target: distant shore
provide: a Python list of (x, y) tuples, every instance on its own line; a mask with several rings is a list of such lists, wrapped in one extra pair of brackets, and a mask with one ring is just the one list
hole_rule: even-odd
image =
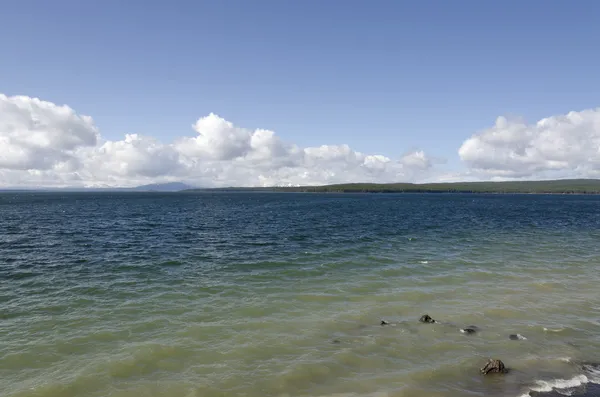
[(135, 187), (87, 188), (65, 187), (61, 188), (27, 187), (0, 188), (0, 192), (7, 193), (59, 192), (98, 193), (144, 193), (148, 192), (161, 193), (195, 193), (230, 192), (301, 193), (432, 193), (441, 194), (445, 193), (466, 194), (528, 194), (593, 195), (600, 194), (600, 179), (565, 179), (563, 180), (529, 181), (483, 182), (424, 183), (426, 184), (400, 183), (379, 184), (375, 183), (355, 183), (312, 186), (233, 187), (205, 188), (194, 188), (182, 183), (153, 184)]
[(382, 184), (362, 183), (339, 184), (319, 186), (275, 187), (237, 187), (202, 189), (189, 189), (182, 192), (205, 192), (209, 191), (248, 192), (288, 192), (311, 193), (474, 193), (497, 194), (600, 194), (600, 180), (592, 179), (571, 179), (569, 180), (532, 181), (486, 182), (467, 182), (422, 184), (400, 183)]

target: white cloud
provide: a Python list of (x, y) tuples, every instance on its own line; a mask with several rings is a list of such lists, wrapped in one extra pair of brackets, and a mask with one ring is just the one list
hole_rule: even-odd
[(98, 133), (91, 117), (79, 115), (67, 106), (58, 106), (52, 103), (24, 96), (18, 96), (8, 97), (0, 93), (0, 168), (4, 169), (21, 170), (35, 169), (40, 170), (48, 170), (62, 163), (68, 163), (74, 161), (74, 152), (77, 148), (96, 146)]
[(246, 155), (251, 149), (251, 144), (252, 134), (247, 130), (235, 127), (233, 124), (212, 113), (207, 116), (199, 119), (193, 126), (194, 130), (199, 134), (194, 138), (182, 138), (176, 144), (177, 149), (189, 157), (200, 158), (204, 160), (231, 160)]
[(395, 159), (379, 154), (364, 154), (344, 144), (303, 147), (282, 140), (273, 130), (242, 128), (214, 114), (199, 118), (191, 127), (198, 133), (195, 137), (181, 137), (166, 143), (142, 134), (126, 134), (122, 140), (104, 140), (91, 117), (79, 114), (69, 107), (25, 96), (8, 97), (0, 93), (0, 186), (128, 186), (156, 182), (183, 181), (199, 186), (243, 186), (310, 185), (351, 182), (372, 182), (540, 179), (563, 177), (600, 177), (600, 108), (549, 117), (532, 124), (519, 119), (498, 118), (494, 126), (478, 133), (463, 142), (458, 154), (469, 169), (463, 172), (443, 173), (434, 166), (441, 161), (432, 158), (420, 149), (407, 152)]
[(243, 186), (308, 185), (350, 182), (392, 182), (413, 180), (430, 175), (432, 161), (421, 151), (409, 152), (396, 161), (380, 154), (366, 154), (353, 150), (347, 145), (327, 145), (303, 148), (283, 141), (272, 131), (261, 129), (251, 130), (238, 127), (214, 114), (201, 118), (192, 126), (198, 135), (192, 138), (182, 136), (171, 143), (163, 143), (154, 138), (137, 134), (126, 134), (123, 140), (113, 141), (102, 139), (91, 117), (79, 115), (71, 108), (23, 96), (11, 97), (0, 95), (0, 185), (9, 186), (25, 185), (32, 186), (129, 186), (145, 183), (181, 180), (199, 186)]
[(405, 154), (400, 160), (402, 164), (410, 168), (426, 170), (432, 166), (432, 160), (426, 156), (423, 151), (416, 151)]
[(600, 108), (545, 118), (534, 124), (528, 124), (521, 120), (511, 120), (500, 116), (493, 127), (474, 135), (463, 143), (459, 150), (459, 156), (474, 171), (495, 179), (562, 177), (583, 177), (596, 176), (600, 170)]
[(118, 141), (107, 141), (94, 150), (86, 153), (84, 161), (89, 171), (94, 177), (102, 179), (103, 177), (111, 175), (128, 178), (146, 177), (151, 178), (169, 174), (175, 174), (183, 168), (179, 152), (169, 145), (165, 145), (153, 138), (134, 134), (127, 134), (124, 140)]

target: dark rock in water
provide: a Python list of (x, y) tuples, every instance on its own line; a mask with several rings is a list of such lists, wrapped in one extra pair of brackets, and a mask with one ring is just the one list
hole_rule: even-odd
[(490, 359), (482, 369), (481, 367), (481, 373), (485, 375), (492, 373), (498, 373), (503, 374), (508, 373), (508, 369), (506, 368), (504, 364), (501, 360), (491, 359)]
[(425, 323), (435, 323), (436, 321), (427, 314), (424, 314), (419, 320), (420, 322)]
[(385, 320), (381, 320), (380, 325), (384, 326), (385, 325), (389, 325), (390, 323)]
[(338, 339), (335, 339), (331, 342), (334, 344), (339, 344), (342, 342)]
[(473, 328), (469, 326), (470, 327), (468, 327), (461, 329), (461, 332), (467, 334), (472, 334), (476, 333), (476, 328)]
[(509, 334), (509, 339), (514, 340), (524, 340), (528, 339), (519, 334), (511, 334), (510, 336)]

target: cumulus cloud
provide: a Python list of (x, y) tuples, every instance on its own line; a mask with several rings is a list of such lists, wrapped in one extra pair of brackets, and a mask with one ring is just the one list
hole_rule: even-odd
[(71, 164), (75, 161), (74, 152), (78, 148), (95, 146), (97, 142), (98, 132), (91, 117), (79, 115), (72, 109), (67, 106), (60, 106), (35, 98), (24, 96), (17, 96), (9, 97), (0, 93), (0, 168), (15, 170), (48, 170), (61, 164)]
[(136, 134), (127, 134), (124, 140), (118, 141), (107, 141), (94, 150), (87, 152), (84, 161), (91, 174), (100, 179), (106, 176), (114, 175), (124, 177), (146, 177), (151, 178), (169, 174), (176, 174), (184, 166), (181, 162), (179, 152), (170, 145), (165, 145), (151, 137), (147, 137)]
[(496, 179), (528, 178), (549, 176), (576, 177), (596, 176), (600, 171), (600, 108), (544, 118), (533, 124), (529, 124), (522, 120), (499, 117), (493, 127), (472, 136), (463, 143), (458, 152), (460, 157), (472, 170)]
[(284, 141), (272, 131), (264, 129), (252, 130), (240, 127), (212, 113), (197, 120), (192, 127), (198, 134), (194, 137), (182, 137), (166, 144), (154, 138), (138, 134), (128, 134), (120, 141), (103, 140), (91, 117), (80, 115), (66, 105), (61, 106), (34, 98), (22, 96), (9, 97), (0, 94), (0, 185), (9, 186), (25, 185), (34, 186), (128, 186), (152, 182), (183, 181), (199, 186), (244, 186), (311, 185), (350, 182), (389, 182), (408, 181), (429, 175), (434, 162), (422, 151), (409, 152), (395, 160), (380, 154), (364, 154), (345, 145), (326, 145), (304, 148)]
[(426, 155), (423, 151), (416, 151), (405, 154), (400, 160), (402, 164), (410, 168), (419, 169), (424, 170), (430, 168), (432, 165), (432, 160), (428, 157)]
[(231, 160), (245, 155), (250, 151), (252, 135), (248, 130), (236, 127), (231, 123), (212, 113), (206, 117), (200, 118), (193, 126), (194, 130), (199, 134), (194, 138), (182, 138), (176, 144), (177, 149), (189, 157), (196, 158), (201, 158), (207, 160)]
[(273, 131), (266, 129), (249, 129), (237, 126), (213, 113), (199, 119), (190, 127), (196, 132), (196, 136), (175, 138), (172, 142), (162, 142), (153, 137), (131, 133), (118, 140), (103, 139), (92, 118), (78, 113), (67, 105), (59, 105), (36, 98), (0, 95), (0, 186), (130, 186), (147, 183), (182, 181), (198, 186), (244, 186), (311, 185), (351, 182), (380, 182), (538, 179), (562, 177), (600, 177), (600, 108), (548, 117), (531, 124), (520, 119), (498, 118), (492, 127), (474, 134), (462, 143), (458, 153), (468, 170), (444, 174), (435, 167), (440, 161), (429, 156), (423, 150), (413, 150), (394, 158), (379, 154), (362, 153), (345, 144), (302, 147), (285, 141)]

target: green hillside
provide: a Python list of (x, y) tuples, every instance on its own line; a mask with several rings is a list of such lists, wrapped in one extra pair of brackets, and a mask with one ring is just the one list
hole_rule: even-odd
[(402, 183), (382, 184), (360, 183), (341, 184), (318, 186), (284, 187), (258, 188), (238, 188), (200, 189), (186, 190), (186, 192), (203, 191), (233, 191), (298, 192), (333, 193), (466, 193), (520, 193), (541, 194), (545, 193), (562, 194), (600, 194), (600, 180), (592, 179), (571, 179), (569, 180), (532, 181), (488, 182), (468, 182), (420, 184)]

